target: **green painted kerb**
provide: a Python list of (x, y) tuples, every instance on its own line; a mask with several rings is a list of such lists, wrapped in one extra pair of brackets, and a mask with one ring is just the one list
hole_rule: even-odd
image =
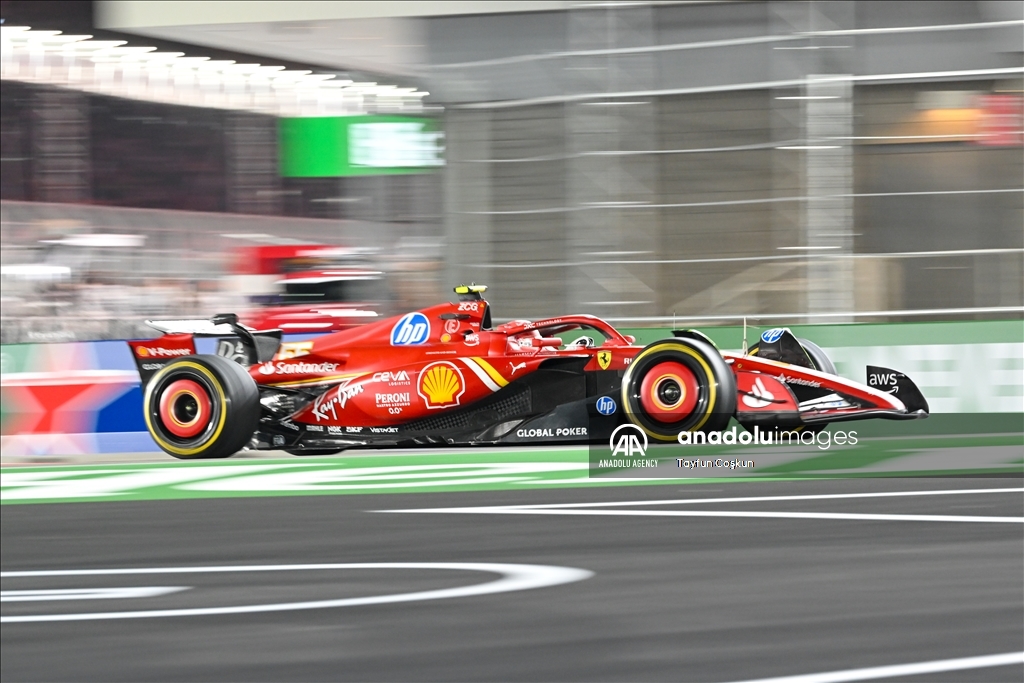
[[(786, 447), (759, 470), (741, 477), (690, 477), (613, 480), (590, 476), (587, 448), (540, 449), (524, 451), (499, 448), (440, 453), (423, 452), (398, 455), (359, 454), (346, 457), (81, 466), (13, 467), (0, 468), (0, 501), (4, 504), (162, 500), (209, 498), (530, 490), (635, 485), (681, 485), (725, 481), (749, 481), (960, 474), (1024, 475), (1021, 434), (862, 438), (856, 446), (822, 450), (814, 446)], [(734, 458), (758, 458), (758, 449), (735, 446), (692, 447), (691, 455)]]

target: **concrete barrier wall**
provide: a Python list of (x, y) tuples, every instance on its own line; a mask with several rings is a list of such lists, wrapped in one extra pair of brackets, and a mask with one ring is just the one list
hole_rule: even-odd
[[(143, 424), (139, 379), (126, 343), (118, 341), (5, 345), (0, 348), (0, 433), (4, 455), (16, 456), (157, 451)], [(841, 375), (864, 382), (866, 364), (895, 368), (911, 376), (929, 401), (933, 413), (955, 414), (1024, 414), (1024, 323), (1017, 321), (861, 325), (820, 325), (791, 327), (796, 335), (814, 341), (830, 355)], [(703, 328), (721, 349), (739, 349), (743, 343), (742, 327)], [(669, 335), (666, 328), (623, 329), (644, 344)], [(196, 348), (201, 353), (213, 353), (216, 340), (199, 339)], [(761, 329), (748, 328), (748, 343), (756, 342)]]

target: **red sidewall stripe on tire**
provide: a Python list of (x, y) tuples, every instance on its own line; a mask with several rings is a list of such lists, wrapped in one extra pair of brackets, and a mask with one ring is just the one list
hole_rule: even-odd
[[(650, 418), (663, 423), (674, 423), (688, 416), (696, 407), (699, 395), (699, 385), (692, 370), (680, 363), (672, 361), (658, 363), (648, 370), (642, 381), (639, 396), (641, 405)], [(658, 392), (665, 381), (676, 381), (682, 392), (680, 399), (672, 405), (666, 404), (658, 397)]]
[[(179, 379), (168, 385), (161, 394), (159, 401), (159, 415), (164, 427), (173, 435), (180, 438), (191, 438), (199, 434), (207, 427), (212, 416), (212, 408), (210, 398), (206, 390), (198, 383), (190, 379)], [(179, 420), (175, 413), (175, 408), (178, 402), (191, 397), (196, 403), (198, 408), (195, 416), (189, 421)]]

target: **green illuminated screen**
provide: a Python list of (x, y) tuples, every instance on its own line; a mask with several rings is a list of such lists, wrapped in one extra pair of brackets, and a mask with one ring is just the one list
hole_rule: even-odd
[(397, 116), (354, 116), (336, 117), (279, 118), (279, 150), (280, 170), (282, 177), (330, 177), (425, 172), (444, 164), (444, 136), (434, 119)]

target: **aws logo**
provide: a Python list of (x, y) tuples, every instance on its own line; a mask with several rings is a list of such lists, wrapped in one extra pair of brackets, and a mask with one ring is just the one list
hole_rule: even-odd
[(459, 405), (461, 397), (465, 390), (465, 382), (461, 371), (452, 363), (445, 361), (429, 365), (419, 374), (418, 393), (424, 400), (427, 409), (440, 409)]
[(430, 324), (426, 316), (418, 312), (413, 312), (402, 317), (392, 329), (390, 337), (391, 346), (418, 345), (426, 342), (430, 334)]
[(899, 389), (898, 382), (898, 374), (894, 372), (886, 373), (868, 373), (868, 382), (869, 386), (880, 388), (888, 393), (897, 394)]

